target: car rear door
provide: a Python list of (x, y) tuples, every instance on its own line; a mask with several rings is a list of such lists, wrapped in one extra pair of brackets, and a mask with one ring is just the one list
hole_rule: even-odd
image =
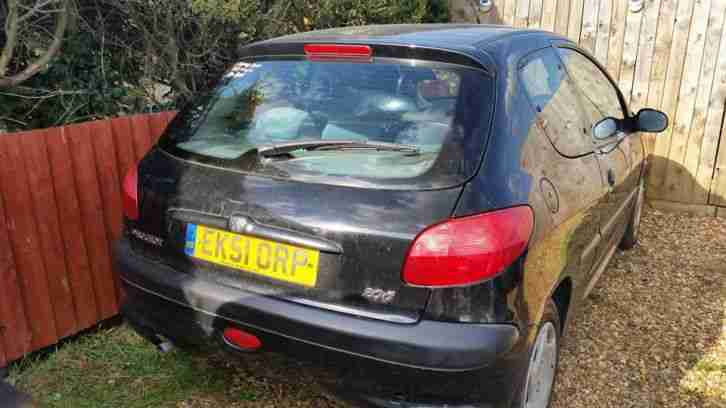
[[(603, 238), (604, 252), (611, 251), (618, 243), (624, 233), (637, 190), (640, 172), (635, 167), (634, 155), (642, 149), (638, 139), (629, 137), (624, 125), (614, 135), (602, 140), (593, 140), (596, 156), (600, 164), (603, 178), (607, 183), (609, 191), (601, 222), (601, 230)], [(576, 49), (567, 47), (559, 47), (558, 52), (569, 74), (577, 85), (578, 91), (581, 96), (583, 110), (586, 114), (588, 132), (599, 122), (607, 117), (613, 117), (621, 123), (627, 117), (625, 105), (617, 88), (602, 68), (588, 56)]]

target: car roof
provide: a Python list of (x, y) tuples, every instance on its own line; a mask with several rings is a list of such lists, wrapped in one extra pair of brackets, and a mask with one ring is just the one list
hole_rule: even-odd
[(502, 47), (506, 48), (509, 42), (522, 35), (536, 35), (547, 38), (562, 38), (557, 35), (549, 32), (538, 30), (522, 29), (501, 25), (471, 24), (395, 24), (391, 25), (374, 25), (343, 27), (312, 31), (278, 37), (251, 45), (270, 45), (286, 43), (315, 42), (353, 43), (415, 46), (448, 50), (462, 53), (482, 62), (482, 50), (485, 46), (490, 49)]

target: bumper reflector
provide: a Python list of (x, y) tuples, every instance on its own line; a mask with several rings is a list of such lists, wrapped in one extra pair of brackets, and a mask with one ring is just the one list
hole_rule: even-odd
[(247, 351), (249, 352), (258, 350), (262, 345), (262, 344), (259, 338), (242, 330), (236, 328), (228, 327), (223, 331), (223, 338), (227, 344), (241, 351)]

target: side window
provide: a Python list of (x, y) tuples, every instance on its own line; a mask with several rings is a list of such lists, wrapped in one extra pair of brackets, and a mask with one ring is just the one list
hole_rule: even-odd
[(584, 108), (592, 125), (606, 117), (612, 117), (618, 119), (623, 119), (625, 115), (616, 89), (602, 70), (586, 56), (575, 50), (567, 48), (560, 48), (558, 51), (563, 61), (568, 72), (578, 87), (583, 97)]
[(579, 156), (591, 152), (593, 143), (591, 137), (583, 133), (584, 124), (582, 120), (578, 96), (574, 86), (553, 49), (549, 48), (529, 54), (519, 72), (520, 80), (538, 115), (538, 121), (557, 150), (562, 154), (569, 157)]

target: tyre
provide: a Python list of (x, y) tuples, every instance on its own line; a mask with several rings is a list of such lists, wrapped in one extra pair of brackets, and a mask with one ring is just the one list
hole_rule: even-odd
[(519, 408), (546, 408), (550, 406), (558, 367), (561, 330), (560, 318), (555, 303), (550, 299), (547, 303), (544, 314), (539, 326), (535, 340), (529, 352), (529, 360), (522, 388), (518, 400), (513, 406)]
[(642, 179), (638, 188), (636, 203), (624, 235), (619, 245), (620, 248), (624, 250), (632, 249), (636, 244), (638, 240), (642, 211), (644, 204), (644, 182)]

